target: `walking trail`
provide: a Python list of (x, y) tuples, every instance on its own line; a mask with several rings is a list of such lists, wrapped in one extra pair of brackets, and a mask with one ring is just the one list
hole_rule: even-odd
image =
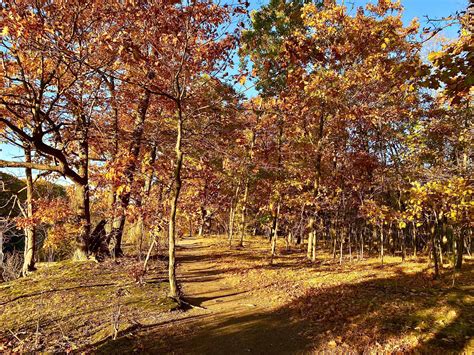
[[(178, 265), (178, 277), (186, 302), (194, 306), (183, 312), (175, 312), (162, 318), (159, 323), (123, 336), (112, 343), (106, 343), (97, 350), (106, 352), (127, 353), (131, 352), (150, 353), (194, 354), (283, 354), (304, 352), (307, 342), (300, 335), (303, 326), (297, 322), (292, 322), (287, 311), (277, 310), (265, 295), (259, 292), (259, 285), (241, 287), (239, 280), (240, 274), (234, 272), (242, 266), (238, 265), (226, 265), (212, 250), (213, 246), (206, 239), (182, 239), (178, 245), (177, 255)], [(251, 258), (248, 253), (242, 252), (244, 257)]]

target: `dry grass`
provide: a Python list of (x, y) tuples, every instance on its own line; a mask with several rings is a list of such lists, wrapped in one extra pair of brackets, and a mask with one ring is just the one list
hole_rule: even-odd
[(123, 258), (119, 264), (112, 261), (100, 264), (93, 262), (76, 262), (40, 263), (37, 271), (30, 277), (0, 284), (0, 351), (15, 352), (37, 351), (60, 352), (78, 349), (88, 344), (97, 343), (114, 335), (113, 323), (121, 309), (117, 324), (119, 331), (156, 322), (162, 314), (177, 306), (166, 297), (168, 283), (163, 281), (163, 277), (157, 278), (163, 267), (156, 265), (143, 285), (137, 284), (132, 271), (138, 266), (132, 258)]

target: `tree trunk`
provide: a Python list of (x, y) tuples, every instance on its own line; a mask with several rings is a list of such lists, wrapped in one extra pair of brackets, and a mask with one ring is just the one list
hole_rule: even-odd
[(455, 268), (459, 270), (461, 269), (462, 265), (463, 258), (464, 238), (464, 231), (462, 228), (456, 240), (456, 259)]
[[(112, 76), (111, 78), (104, 77), (104, 80), (110, 92), (111, 106), (113, 114), (112, 145), (111, 159), (113, 162), (117, 158), (119, 150), (119, 111), (117, 101), (117, 97), (115, 87), (115, 80)], [(110, 243), (110, 239), (112, 235), (112, 231), (114, 230), (114, 224), (116, 217), (116, 204), (117, 200), (116, 191), (116, 185), (112, 183), (110, 189), (108, 193), (108, 205), (110, 210), (111, 216), (109, 221), (106, 226), (106, 231), (108, 236), (107, 241), (108, 245)]]
[(439, 256), (439, 259), (440, 267), (443, 268), (443, 255), (442, 240), (442, 236), (440, 235), (437, 239), (437, 244)]
[(275, 227), (273, 233), (272, 243), (271, 250), (271, 260), (270, 264), (273, 264), (273, 261), (276, 254), (276, 249), (278, 234), (278, 227), (280, 208), (280, 200), (277, 205), (277, 208), (275, 218)]
[[(229, 249), (232, 245), (232, 243), (234, 230), (235, 212), (237, 208), (238, 198), (239, 193), (240, 189), (240, 180), (239, 183), (237, 187), (234, 195), (231, 201), (230, 209), (229, 214), (229, 228), (228, 233)], [(235, 202), (235, 207), (234, 204), (234, 200)]]
[(243, 247), (244, 236), (246, 229), (246, 207), (248, 198), (249, 182), (249, 177), (246, 178), (244, 193), (242, 204), (241, 215), (240, 239), (239, 246)]
[(308, 260), (312, 260), (313, 250), (313, 243), (315, 242), (314, 233), (314, 224), (315, 222), (313, 217), (311, 217), (307, 225), (307, 229), (309, 230), (308, 236), (307, 255)]
[[(114, 218), (110, 238), (114, 242), (113, 253), (113, 257), (123, 257), (123, 251), (121, 247), (125, 223), (126, 219), (125, 215), (125, 211), (121, 207), (121, 214)], [(123, 208), (123, 200), (120, 202)]]
[(207, 212), (205, 208), (201, 206), (200, 209), (200, 222), (198, 230), (198, 236), (201, 237), (202, 237), (204, 233), (204, 229), (206, 221), (206, 218)]
[(349, 258), (350, 262), (354, 261), (352, 259), (352, 250), (351, 239), (352, 229), (349, 229), (348, 234), (348, 240), (349, 254)]
[(344, 239), (344, 235), (341, 235), (340, 238), (340, 258), (339, 262), (341, 266), (343, 262), (343, 249)]
[(321, 176), (322, 160), (322, 146), (324, 130), (324, 113), (322, 113), (319, 118), (319, 122), (318, 131), (316, 137), (317, 137), (316, 146), (316, 154), (315, 171), (316, 175), (314, 183), (314, 192), (316, 196), (319, 194)]
[(80, 231), (76, 239), (76, 249), (74, 255), (74, 259), (79, 260), (86, 260), (90, 252), (89, 247), (89, 240), (91, 228), (90, 211), (90, 196), (88, 175), (89, 173), (89, 156), (88, 133), (88, 125), (87, 118), (83, 113), (81, 116), (82, 126), (78, 152), (79, 160), (79, 166), (78, 173), (81, 177), (82, 182), (76, 182), (75, 186), (77, 209), (77, 219), (80, 226)]
[[(130, 154), (131, 158), (129, 164), (126, 166), (124, 174), (126, 178), (125, 182), (128, 186), (132, 187), (134, 180), (137, 167), (137, 161), (139, 156), (147, 111), (149, 107), (151, 94), (147, 89), (141, 95), (137, 112), (136, 113), (134, 124), (134, 129), (131, 138)], [(115, 239), (114, 252), (115, 257), (120, 257), (124, 255), (121, 246), (125, 222), (125, 211), (129, 204), (131, 196), (131, 191), (125, 192), (120, 196), (120, 202), (121, 214), (114, 223), (111, 234), (111, 237)]]
[[(149, 196), (153, 182), (154, 174), (154, 170), (153, 166), (156, 160), (157, 147), (154, 143), (147, 157), (147, 169), (145, 173), (145, 177), (143, 185), (141, 192), (137, 197), (136, 202), (136, 206), (139, 210), (143, 205), (143, 200), (147, 201), (146, 200)], [(139, 255), (141, 260), (143, 240), (145, 236), (145, 225), (143, 215), (144, 214), (140, 213), (134, 227), (134, 237), (138, 236), (139, 242)]]
[(77, 211), (78, 209), (77, 218), (78, 223), (80, 226), (80, 231), (76, 239), (76, 249), (74, 255), (75, 260), (86, 260), (89, 254), (89, 248), (88, 250), (90, 231), (91, 227), (90, 222), (90, 209), (89, 192), (89, 188), (88, 184), (77, 184), (75, 185), (77, 204)]
[[(27, 276), (31, 272), (36, 270), (35, 265), (35, 257), (36, 235), (34, 226), (29, 226), (25, 228), (25, 238), (24, 261), (22, 271), (22, 276)], [(29, 167), (25, 169), (26, 181), (26, 189), (27, 195), (26, 202), (27, 206), (26, 211), (26, 217), (30, 219), (33, 215), (33, 182), (32, 171)], [(31, 149), (29, 144), (25, 143), (24, 149), (26, 162), (31, 162)]]
[(312, 249), (313, 237), (313, 233), (311, 230), (308, 234), (307, 254), (308, 261), (309, 260), (311, 260), (312, 254)]
[(372, 236), (373, 237), (369, 238), (369, 253), (374, 251), (374, 243), (376, 242), (377, 238), (377, 225), (375, 224), (373, 225), (372, 226)]
[(401, 238), (402, 254), (402, 261), (405, 261), (406, 257), (406, 254), (405, 235), (404, 231), (399, 229), (399, 238), (401, 234)]
[(380, 229), (380, 251), (381, 263), (383, 266), (384, 262), (384, 235), (383, 224), (381, 224)]
[(297, 239), (296, 240), (296, 244), (300, 245), (302, 240), (303, 230), (304, 230), (303, 226), (304, 214), (305, 209), (305, 205), (303, 202), (300, 215), (300, 219), (297, 231), (297, 236), (296, 234)]
[[(246, 155), (246, 164), (247, 162), (245, 180), (244, 194), (242, 204), (241, 228), (241, 232), (239, 246), (243, 248), (244, 235), (246, 231), (246, 212), (250, 179), (251, 167), (253, 159), (253, 152), (255, 141), (255, 133), (252, 129), (251, 134), (251, 140), (249, 149)], [(257, 123), (258, 121), (258, 114), (257, 116)]]
[[(3, 231), (0, 227), (0, 269), (3, 269), (4, 263), (3, 243), (4, 239), (3, 235)], [(0, 278), (0, 282), (2, 280), (1, 276)]]
[[(212, 235), (212, 231), (213, 223), (212, 212), (206, 219), (207, 222), (208, 220), (208, 226), (207, 233), (208, 235)], [(204, 225), (204, 228), (206, 228), (206, 222)]]
[(414, 221), (412, 225), (413, 243), (413, 255), (416, 259), (417, 255), (417, 246), (416, 229), (416, 224)]
[(193, 228), (192, 215), (189, 215), (189, 234), (188, 234), (191, 239), (193, 236)]
[(431, 227), (431, 245), (432, 253), (434, 264), (434, 277), (436, 280), (439, 276), (439, 266), (437, 249), (436, 236), (437, 232), (436, 223), (434, 221)]
[(229, 220), (228, 235), (228, 239), (229, 247), (230, 249), (232, 245), (233, 233), (233, 228), (234, 210), (232, 204), (231, 204), (229, 212)]
[(181, 150), (182, 139), (183, 121), (181, 106), (178, 104), (178, 111), (177, 134), (175, 150), (176, 158), (174, 176), (174, 186), (170, 203), (169, 232), (169, 285), (170, 289), (169, 296), (179, 300), (179, 293), (177, 284), (176, 273), (175, 248), (176, 240), (176, 218), (178, 201), (182, 183), (181, 178), (181, 172), (183, 160), (183, 153)]

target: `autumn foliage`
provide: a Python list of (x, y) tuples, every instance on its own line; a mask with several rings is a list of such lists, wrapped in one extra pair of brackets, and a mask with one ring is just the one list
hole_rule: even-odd
[[(247, 17), (247, 3), (200, 1), (43, 1), (21, 0), (1, 3), (0, 133), (2, 142), (18, 146), (26, 153), (23, 161), (0, 160), (0, 167), (24, 168), (28, 177), (39, 172), (52, 179), (62, 177), (70, 184), (68, 197), (53, 199), (31, 197), (25, 203), (25, 214), (15, 221), (31, 241), (38, 225), (48, 229), (44, 248), (61, 249), (60, 257), (73, 256), (80, 259), (124, 256), (123, 238), (133, 242), (144, 256), (148, 245), (168, 245), (171, 297), (180, 298), (175, 273), (175, 241), (184, 235), (227, 234), (229, 247), (244, 247), (249, 234), (268, 236), (272, 264), (279, 254), (278, 239), (283, 237), (286, 247), (306, 244), (309, 259), (315, 261), (317, 248), (326, 248), (343, 263), (345, 255), (379, 254), (382, 261), (386, 252), (406, 258), (419, 252), (431, 255), (438, 276), (440, 258), (453, 256), (456, 267), (461, 268), (463, 255), (471, 249), (474, 208), (472, 172), (472, 45), (472, 14), (465, 12), (444, 20), (459, 28), (459, 37), (424, 57), (419, 22), (415, 19), (407, 25), (402, 19), (402, 3), (384, 0), (355, 9), (335, 1), (271, 1)], [(248, 98), (238, 90), (255, 85), (256, 90)], [(102, 220), (104, 228), (93, 232)]]

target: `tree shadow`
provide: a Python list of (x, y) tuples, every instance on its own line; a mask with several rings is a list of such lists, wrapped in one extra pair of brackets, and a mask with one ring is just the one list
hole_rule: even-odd
[[(212, 317), (204, 317), (191, 324), (171, 324), (141, 331), (121, 337), (115, 341), (107, 341), (93, 348), (93, 353), (122, 354), (134, 353), (153, 354), (169, 353), (176, 354), (245, 354), (249, 353), (270, 354), (281, 354), (298, 353), (304, 350), (306, 343), (303, 338), (298, 335), (298, 330), (302, 330), (301, 325), (286, 321), (287, 314), (273, 312), (265, 313), (251, 313), (247, 311), (240, 315), (230, 314), (219, 317), (218, 321)], [(264, 333), (269, 336), (262, 335)]]
[[(242, 353), (277, 354), (299, 353), (310, 351), (325, 351), (362, 352), (373, 351), (440, 353), (463, 351), (473, 336), (473, 290), (468, 287), (447, 288), (442, 282), (434, 282), (423, 272), (406, 274), (400, 271), (393, 277), (366, 280), (358, 283), (308, 289), (305, 294), (290, 301), (278, 309), (242, 307), (227, 314), (210, 315), (195, 322), (171, 324), (137, 331), (122, 337), (117, 341), (105, 342), (94, 348), (97, 352), (120, 353), (142, 352), (147, 353), (202, 354)], [(472, 280), (473, 264), (465, 266), (466, 280)], [(208, 298), (198, 298), (188, 300), (200, 304)]]
[(233, 251), (222, 251), (222, 252), (207, 254), (206, 255), (195, 253), (191, 253), (183, 255), (178, 254), (178, 259), (180, 263), (191, 263), (199, 261), (202, 262), (217, 262), (222, 260), (228, 257), (234, 257), (238, 256), (239, 260), (256, 261), (261, 261), (263, 256), (256, 254), (252, 255), (251, 253), (241, 253), (237, 254)]
[(215, 295), (208, 297), (184, 297), (183, 300), (190, 305), (191, 309), (193, 307), (191, 306), (205, 307), (204, 303), (206, 303), (210, 301), (214, 301), (217, 303), (225, 303), (227, 298), (232, 298), (235, 296), (241, 295), (246, 293), (246, 291), (235, 292), (231, 293), (221, 293), (221, 291), (228, 291), (226, 290), (219, 290), (215, 292), (212, 293)]
[[(306, 334), (314, 340), (313, 346), (319, 350), (335, 344), (354, 351), (416, 351), (425, 353), (442, 352), (461, 352), (473, 336), (473, 329), (474, 310), (472, 300), (474, 295), (471, 289), (448, 288), (441, 282), (434, 282), (424, 273), (406, 274), (401, 271), (393, 277), (366, 281), (356, 284), (350, 284), (327, 288), (315, 288), (308, 291), (306, 295), (295, 300), (286, 306), (295, 311), (301, 321), (307, 320), (308, 324)], [(463, 272), (472, 276), (472, 264)]]

